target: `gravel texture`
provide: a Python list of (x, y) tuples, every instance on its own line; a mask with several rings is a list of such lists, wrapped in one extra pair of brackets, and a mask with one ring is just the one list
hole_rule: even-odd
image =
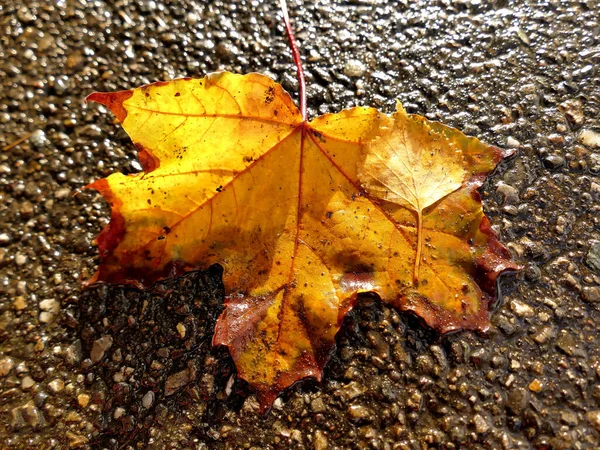
[(0, 0), (0, 149), (0, 185), (0, 448), (25, 448), (366, 449), (600, 449), (600, 30), (598, 1), (377, 0), (289, 2), (305, 62), (311, 116), (356, 105), (376, 106), (390, 113), (399, 98), (408, 110), (453, 125), (492, 144), (519, 149), (516, 156), (502, 164), (483, 189), (484, 205), (494, 227), (524, 270), (501, 280), (503, 297), (496, 306), (489, 336), (463, 332), (441, 337), (407, 314), (401, 314), (366, 296), (345, 321), (322, 383), (307, 380), (286, 391), (266, 416), (258, 415), (256, 398), (238, 381), (228, 352), (210, 348), (213, 325), (223, 305), (219, 268), (163, 283), (153, 293), (140, 293), (130, 288), (100, 287), (82, 293), (81, 280), (90, 277), (99, 258), (92, 241), (110, 216), (106, 203), (94, 191), (80, 191), (86, 184), (115, 171), (138, 172), (135, 150), (110, 113), (100, 106), (83, 104), (91, 91), (127, 89), (148, 82), (221, 70), (266, 73), (295, 95), (297, 84), (276, 1), (58, 1)]

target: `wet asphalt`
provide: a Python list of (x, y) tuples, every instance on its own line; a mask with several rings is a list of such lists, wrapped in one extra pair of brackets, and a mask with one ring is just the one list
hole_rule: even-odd
[(492, 329), (486, 337), (464, 331), (441, 337), (418, 321), (366, 296), (346, 319), (322, 383), (306, 380), (285, 392), (266, 416), (258, 415), (256, 399), (243, 382), (237, 381), (228, 352), (210, 347), (213, 325), (223, 305), (219, 268), (164, 282), (161, 291), (146, 293), (116, 286), (81, 291), (81, 281), (92, 274), (99, 258), (92, 240), (109, 219), (109, 209), (98, 193), (80, 190), (90, 182), (116, 171), (139, 172), (135, 149), (109, 112), (97, 105), (84, 105), (84, 97), (95, 90), (118, 90), (182, 76), (200, 77), (212, 71), (259, 72), (272, 76), (296, 97), (297, 81), (276, 1), (72, 1), (0, 0), (0, 448), (365, 449), (600, 449), (600, 73), (599, 1), (409, 1), (289, 2), (304, 60), (311, 117), (357, 105), (375, 106), (390, 114), (399, 99), (407, 110), (456, 127), (493, 145), (518, 149), (515, 157), (503, 163), (483, 188), (484, 207), (497, 233), (524, 270), (501, 280), (502, 296), (492, 313)]

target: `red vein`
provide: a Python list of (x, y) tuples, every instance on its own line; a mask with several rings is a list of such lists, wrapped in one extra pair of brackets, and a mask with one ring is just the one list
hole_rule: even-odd
[(417, 246), (414, 266), (413, 277), (413, 287), (417, 287), (419, 280), (419, 269), (422, 256), (423, 234), (422, 226), (423, 220), (422, 208), (415, 212), (417, 213)]
[[(188, 117), (183, 116), (183, 121), (166, 134), (159, 140), (157, 141), (160, 142), (165, 142), (165, 140), (182, 126), (187, 122)], [(138, 130), (139, 132), (139, 129), (142, 127), (139, 127)], [(151, 117), (151, 116), (152, 115), (148, 116)]]
[(258, 122), (285, 125), (292, 127), (298, 126), (298, 124), (275, 120), (267, 118), (248, 116), (244, 116), (237, 114), (222, 114), (218, 113), (210, 114), (199, 114), (187, 113), (169, 112), (156, 110), (135, 105), (128, 105), (128, 108), (135, 108), (146, 112), (164, 115), (179, 116), (201, 118), (219, 118), (243, 120), (249, 120)]
[(341, 142), (353, 144), (362, 145), (365, 143), (361, 141), (353, 141), (334, 136), (313, 128), (320, 136), (323, 136), (329, 139), (334, 140)]
[[(253, 164), (251, 164), (239, 172), (236, 177), (233, 178), (222, 187), (221, 192), (225, 191), (233, 183), (238, 179), (238, 177), (247, 172), (259, 162), (281, 145), (294, 134), (295, 130), (291, 132), (280, 141), (256, 159)], [(189, 217), (195, 213), (207, 204), (212, 202), (220, 193), (219, 193), (210, 197), (201, 203), (197, 204), (197, 206), (184, 215), (178, 220), (170, 226), (171, 230), (172, 230)], [(150, 240), (139, 249), (144, 249), (154, 242), (154, 240)]]
[[(297, 211), (296, 228), (296, 233), (294, 241), (293, 259), (290, 268), (287, 285), (291, 284), (294, 273), (295, 265), (300, 237), (300, 227), (302, 212), (302, 181), (303, 175), (304, 153), (304, 144), (306, 136), (306, 127), (302, 127), (302, 133), (300, 145), (300, 155), (299, 166), (298, 187)], [(285, 315), (285, 307), (287, 299), (286, 293), (288, 293), (287, 286), (282, 301), (281, 308), (282, 312), (282, 316), (278, 326), (277, 343), (281, 333)]]

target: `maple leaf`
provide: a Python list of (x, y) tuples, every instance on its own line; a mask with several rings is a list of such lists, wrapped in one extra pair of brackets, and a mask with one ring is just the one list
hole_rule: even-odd
[(263, 409), (270, 405), (281, 390), (308, 375), (319, 380), (345, 314), (351, 309), (359, 292), (373, 292), (401, 310), (412, 310), (441, 332), (462, 328), (484, 331), (488, 328), (488, 301), (494, 294), (496, 275), (509, 268), (516, 268), (490, 228), (477, 191), (486, 176), (507, 153), (443, 125), (406, 114), (400, 105), (392, 117), (371, 108), (355, 108), (305, 121), (287, 93), (278, 84), (263, 75), (218, 73), (199, 79), (181, 79), (120, 92), (91, 94), (87, 100), (103, 103), (113, 111), (137, 147), (145, 173), (126, 176), (118, 173), (89, 185), (102, 193), (112, 206), (111, 222), (97, 238), (102, 262), (91, 282), (127, 283), (146, 288), (161, 279), (218, 263), (224, 267), (223, 280), (227, 292), (226, 307), (216, 326), (214, 345), (228, 345), (240, 376), (256, 389)]
[(336, 333), (361, 292), (371, 292), (398, 309), (413, 311), (440, 332), (462, 329), (485, 331), (489, 328), (489, 304), (496, 294), (496, 278), (502, 271), (518, 268), (497, 239), (483, 213), (478, 189), (500, 160), (511, 154), (417, 115), (407, 115), (400, 104), (392, 117), (371, 108), (355, 108), (307, 121), (304, 76), (283, 0), (284, 19), (298, 73), (301, 106), (299, 110), (279, 84), (260, 74), (238, 75), (224, 72), (211, 74), (202, 79), (180, 79), (113, 93), (94, 93), (87, 98), (111, 108), (136, 146), (143, 173), (127, 176), (117, 173), (91, 184), (112, 206), (111, 220), (97, 239), (101, 261), (98, 271), (87, 283), (107, 282), (148, 287), (160, 280), (220, 263), (226, 292), (225, 310), (218, 319), (212, 344), (228, 346), (239, 375), (255, 389), (264, 412), (282, 390), (306, 376), (321, 380), (321, 372), (334, 346)]

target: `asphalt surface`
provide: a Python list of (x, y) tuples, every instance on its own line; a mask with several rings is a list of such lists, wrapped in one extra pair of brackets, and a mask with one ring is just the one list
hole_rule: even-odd
[[(491, 144), (519, 150), (497, 170), (483, 190), (484, 205), (496, 231), (525, 270), (501, 280), (502, 296), (492, 315), (493, 330), (486, 337), (464, 331), (441, 337), (410, 316), (394, 311), (373, 298), (364, 298), (346, 320), (322, 383), (307, 381), (286, 390), (266, 416), (258, 415), (256, 397), (238, 380), (227, 352), (209, 347), (214, 324), (223, 304), (219, 269), (165, 282), (163, 292), (141, 293), (130, 288), (100, 287), (82, 293), (81, 282), (92, 274), (99, 258), (93, 240), (110, 216), (106, 203), (93, 191), (78, 192), (87, 184), (115, 171), (138, 172), (135, 150), (110, 113), (98, 105), (84, 105), (83, 98), (94, 90), (118, 90), (182, 76), (200, 77), (211, 71), (260, 72), (272, 76), (296, 96), (295, 74), (276, 1), (55, 1), (0, 0), (0, 443), (0, 448), (27, 448), (364, 449), (600, 449), (600, 34), (599, 1), (413, 1), (289, 2), (305, 64), (311, 116), (364, 104), (392, 112), (398, 98), (409, 111), (452, 125)], [(180, 323), (190, 332), (180, 336)]]

